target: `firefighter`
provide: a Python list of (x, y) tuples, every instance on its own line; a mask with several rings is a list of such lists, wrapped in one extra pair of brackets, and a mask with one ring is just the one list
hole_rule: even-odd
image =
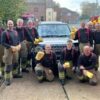
[(90, 20), (86, 25), (88, 29), (93, 30), (93, 24)]
[(63, 84), (64, 86), (65, 82), (65, 78), (70, 79), (71, 79), (73, 75), (73, 71), (75, 71), (77, 64), (78, 54), (79, 56), (78, 52), (73, 46), (72, 40), (68, 40), (67, 43), (67, 45), (63, 50), (61, 54), (61, 58), (59, 63), (58, 63), (59, 77), (60, 80), (62, 85)]
[[(35, 61), (35, 54), (34, 50), (37, 45), (38, 45), (39, 41), (38, 41), (34, 43), (36, 45), (32, 46), (34, 45), (30, 42), (27, 43), (28, 49), (28, 53), (27, 58), (28, 62), (28, 66), (30, 66), (30, 60), (32, 60), (32, 69), (34, 72), (34, 67), (36, 66)], [(34, 41), (38, 40), (39, 37), (38, 34), (37, 30), (36, 30), (34, 22), (31, 20), (29, 20), (27, 24), (27, 30), (29, 34), (30, 34)]]
[[(93, 28), (93, 24), (90, 20), (86, 25), (88, 30), (90, 30), (91, 34), (90, 33), (91, 37), (91, 41), (92, 39), (93, 40), (93, 36), (95, 29)], [(91, 45), (91, 51), (94, 52), (94, 47), (95, 46)], [(93, 41), (92, 41), (92, 42), (93, 42)]]
[[(21, 49), (19, 53), (19, 66), (21, 64), (20, 68), (21, 67), (22, 68), (22, 72), (27, 72), (27, 73), (30, 71), (28, 70), (26, 64), (27, 66), (27, 58), (28, 50), (26, 45), (28, 40), (30, 42), (33, 44), (33, 40), (34, 41), (30, 34), (28, 33), (25, 27), (23, 27), (23, 19), (18, 19), (17, 21), (17, 25), (16, 30), (18, 33), (21, 44)], [(22, 76), (21, 73), (20, 75)]]
[(4, 54), (4, 48), (1, 44), (1, 35), (4, 30), (3, 28), (0, 28), (0, 78), (2, 78), (4, 74), (4, 64), (2, 60), (2, 58)]
[(49, 81), (53, 81), (54, 80), (54, 76), (57, 76), (58, 72), (57, 66), (56, 57), (55, 53), (52, 52), (52, 48), (51, 45), (47, 44), (45, 46), (45, 50), (43, 51), (39, 51), (36, 56), (37, 63), (35, 68), (35, 72), (38, 80), (40, 81), (38, 82), (43, 82), (45, 80)]
[(12, 20), (8, 20), (7, 25), (8, 29), (7, 27), (7, 31), (6, 29), (2, 34), (1, 39), (1, 43), (4, 47), (4, 52), (3, 61), (5, 64), (5, 72), (4, 73), (5, 85), (7, 85), (7, 86), (11, 84), (12, 75), (15, 75), (19, 73), (14, 71), (13, 73), (13, 69), (16, 69), (18, 66), (18, 54), (20, 50), (21, 47), (18, 34), (13, 28), (14, 26), (14, 24)]
[(86, 28), (85, 22), (82, 22), (81, 25), (81, 29), (80, 27), (76, 33), (75, 37), (76, 38), (74, 39), (79, 41), (79, 48), (81, 53), (82, 53), (83, 47), (86, 45), (91, 45), (92, 47), (93, 43), (93, 40), (91, 30)]
[(95, 30), (93, 35), (94, 43), (94, 51), (97, 56), (97, 67), (96, 71), (98, 69), (99, 63), (100, 50), (100, 24), (99, 23), (95, 25)]
[(83, 51), (83, 52), (79, 57), (78, 61), (79, 73), (78, 74), (80, 82), (88, 82), (89, 80), (89, 84), (94, 85), (92, 86), (97, 85), (97, 74), (95, 70), (97, 57), (96, 56), (95, 54), (91, 52), (91, 50), (90, 46), (84, 46)]

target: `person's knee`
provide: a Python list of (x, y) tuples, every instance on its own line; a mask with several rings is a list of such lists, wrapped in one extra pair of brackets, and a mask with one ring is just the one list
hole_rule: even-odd
[(35, 68), (35, 72), (38, 80), (41, 81), (39, 80), (43, 80), (44, 76), (43, 75), (43, 71)]
[(40, 70), (35, 70), (36, 75), (39, 76), (43, 76), (43, 72)]
[(50, 82), (54, 81), (54, 76), (49, 76), (51, 77), (45, 78)]
[(51, 75), (50, 73), (47, 77), (46, 75), (46, 80), (50, 82), (52, 82), (54, 80), (54, 76), (52, 72)]

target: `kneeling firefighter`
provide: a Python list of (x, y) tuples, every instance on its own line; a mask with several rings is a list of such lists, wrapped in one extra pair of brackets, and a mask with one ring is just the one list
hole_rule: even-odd
[(63, 50), (61, 54), (61, 58), (59, 63), (58, 63), (59, 77), (60, 80), (62, 85), (63, 84), (64, 86), (65, 82), (65, 78), (70, 79), (71, 79), (73, 74), (73, 69), (74, 71), (77, 65), (77, 64), (78, 54), (79, 56), (78, 52), (73, 46), (72, 40), (68, 40), (67, 45)]
[(37, 80), (38, 78), (39, 82), (42, 82), (43, 80), (52, 81), (54, 80), (54, 75), (55, 77), (58, 73), (57, 70), (58, 72), (57, 65), (55, 52), (54, 54), (52, 51), (51, 45), (47, 44), (46, 46), (45, 44), (45, 50), (43, 51), (39, 51), (36, 56), (37, 63), (35, 68), (35, 72), (37, 76)]

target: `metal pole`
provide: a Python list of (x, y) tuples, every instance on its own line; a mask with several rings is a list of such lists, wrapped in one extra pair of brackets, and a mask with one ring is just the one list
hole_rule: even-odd
[(46, 20), (46, 16), (47, 18), (46, 14), (47, 10), (46, 12), (47, 8), (47, 0), (45, 0), (45, 22)]
[(96, 0), (96, 15), (98, 15), (98, 0)]

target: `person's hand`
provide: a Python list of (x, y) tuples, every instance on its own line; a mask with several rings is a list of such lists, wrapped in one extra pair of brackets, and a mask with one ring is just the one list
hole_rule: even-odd
[(84, 66), (80, 66), (81, 71), (82, 70), (85, 70)]
[(76, 70), (75, 66), (73, 66), (72, 69), (73, 72), (77, 71)]
[(48, 75), (52, 73), (52, 70), (48, 68), (44, 68), (45, 73)]
[(39, 37), (39, 42), (43, 42), (43, 38), (41, 37)]
[(15, 46), (11, 46), (11, 50), (14, 54), (17, 50)]
[(50, 75), (52, 72), (52, 70), (49, 69), (48, 72)]
[(93, 78), (93, 73), (87, 70), (83, 70), (83, 74), (89, 78)]
[(20, 51), (21, 47), (21, 44), (17, 45), (19, 46), (16, 46), (17, 51)]
[(65, 68), (70, 68), (70, 63), (69, 62), (65, 62), (63, 65), (64, 68), (67, 69)]
[(34, 44), (36, 45), (39, 44), (40, 41), (38, 41), (40, 40), (35, 38)]

